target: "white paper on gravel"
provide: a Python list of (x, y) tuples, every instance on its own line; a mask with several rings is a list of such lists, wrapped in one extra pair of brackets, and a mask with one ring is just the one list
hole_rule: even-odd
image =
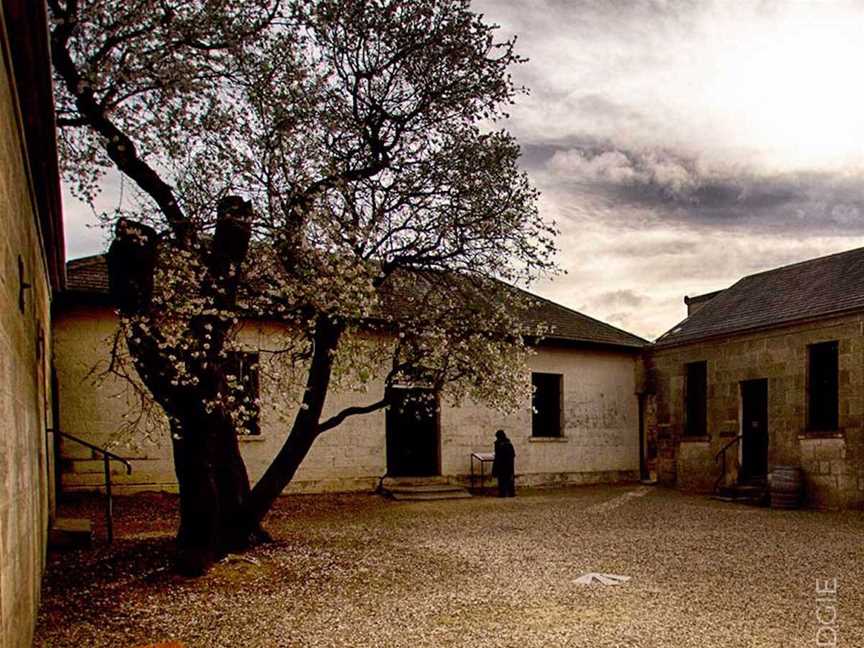
[(621, 575), (596, 573), (586, 573), (573, 581), (578, 584), (589, 585), (596, 583), (603, 585), (619, 585), (630, 580), (630, 577)]

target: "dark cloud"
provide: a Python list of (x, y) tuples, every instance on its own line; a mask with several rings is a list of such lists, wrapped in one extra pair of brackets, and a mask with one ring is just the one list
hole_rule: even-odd
[(864, 132), (858, 108), (864, 95), (850, 86), (845, 61), (861, 60), (863, 46), (854, 28), (864, 16), (864, 8), (853, 3), (792, 3), (770, 0), (749, 3), (641, 1), (623, 3), (570, 0), (479, 0), (478, 5), (519, 39), (518, 47), (531, 61), (516, 71), (517, 79), (533, 92), (518, 103), (508, 124), (523, 146), (522, 164), (542, 191), (541, 211), (561, 227), (560, 260), (568, 275), (538, 287), (542, 294), (650, 337), (665, 331), (684, 316), (683, 296), (722, 288), (751, 273), (864, 244)]
[(521, 153), (520, 160), (520, 166), (529, 171), (540, 171), (544, 169), (549, 160), (560, 147), (553, 144), (545, 144), (520, 142)]
[(697, 159), (665, 150), (629, 150), (596, 142), (565, 149), (558, 145), (532, 146), (532, 162), (539, 170), (539, 161), (545, 157), (545, 174), (538, 177), (542, 186), (552, 187), (572, 196), (575, 203), (591, 196), (599, 197), (609, 204), (649, 210), (658, 226), (664, 221), (704, 226), (746, 226), (761, 229), (781, 228), (789, 232), (845, 232), (864, 233), (864, 178), (830, 173), (757, 173), (742, 167), (712, 168)]
[(636, 308), (646, 303), (646, 298), (632, 290), (625, 289), (600, 293), (592, 298), (592, 305), (604, 307), (619, 307)]
[(571, 150), (585, 151), (593, 155), (597, 155), (605, 151), (614, 150), (614, 145), (611, 140), (590, 135), (569, 135), (565, 137), (532, 139), (528, 138), (520, 138), (521, 153), (520, 164), (528, 170), (545, 170), (556, 154), (561, 154)]
[(676, 240), (645, 241), (644, 239), (632, 240), (628, 237), (624, 237), (619, 242), (610, 244), (609, 249), (614, 254), (628, 257), (645, 259), (653, 263), (662, 262), (659, 257), (678, 257), (685, 253), (692, 246), (686, 241)]

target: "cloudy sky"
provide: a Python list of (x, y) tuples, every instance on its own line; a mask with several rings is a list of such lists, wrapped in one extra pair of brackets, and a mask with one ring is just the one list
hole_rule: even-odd
[[(727, 1), (709, 2), (661, 1), (475, 0), (475, 6), (507, 34), (518, 34), (518, 51), (531, 59), (514, 74), (532, 93), (519, 101), (506, 125), (523, 145), (523, 165), (542, 192), (541, 211), (561, 228), (559, 263), (568, 274), (536, 285), (537, 293), (652, 339), (684, 317), (683, 297), (726, 287), (742, 275), (864, 244), (864, 3)], [(67, 203), (67, 248), (70, 258), (104, 250), (104, 234), (86, 224), (94, 222), (90, 210), (69, 199)]]

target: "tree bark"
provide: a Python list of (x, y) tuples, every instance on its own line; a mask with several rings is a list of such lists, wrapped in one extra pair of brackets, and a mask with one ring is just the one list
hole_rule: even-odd
[[(166, 347), (156, 331), (133, 323), (126, 341), (139, 376), (169, 417), (180, 498), (180, 525), (177, 538), (177, 570), (186, 575), (199, 575), (225, 553), (245, 548), (250, 542), (265, 536), (258, 524), (248, 524), (245, 512), (250, 492), (248, 476), (239, 448), (235, 426), (229, 413), (215, 395), (227, 389), (222, 354), (230, 323), (208, 310), (208, 314), (197, 316), (190, 321), (191, 347), (184, 350)], [(146, 225), (122, 219), (118, 222), (108, 258), (110, 288), (115, 302), (124, 316), (133, 318), (150, 314), (157, 257), (158, 235)], [(246, 259), (250, 235), (251, 205), (232, 196), (219, 203), (216, 231), (206, 260), (208, 271), (200, 292), (216, 309), (232, 309), (236, 304), (240, 265)], [(173, 369), (172, 354), (183, 359), (198, 380), (194, 386), (172, 383)]]
[(230, 420), (189, 410), (178, 427), (186, 428), (181, 437), (174, 439), (174, 462), (180, 488), (180, 526), (177, 537), (177, 569), (181, 574), (195, 576), (203, 574), (213, 562), (230, 552), (246, 549), (254, 538), (254, 527), (251, 531), (239, 524), (249, 493), (249, 480), (238, 447), (236, 433)]
[(257, 528), (277, 498), (293, 478), (299, 466), (308, 453), (320, 432), (320, 421), (328, 390), (333, 366), (334, 354), (344, 329), (342, 323), (331, 321), (325, 314), (317, 318), (313, 340), (313, 351), (303, 400), (286, 441), (264, 474), (252, 490), (246, 512), (245, 523), (249, 528)]

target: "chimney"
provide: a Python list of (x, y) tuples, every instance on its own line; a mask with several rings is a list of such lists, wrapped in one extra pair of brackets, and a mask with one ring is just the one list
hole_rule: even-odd
[(687, 317), (692, 316), (704, 307), (709, 302), (723, 291), (719, 290), (713, 292), (691, 297), (687, 296), (684, 297), (684, 302), (687, 307)]

